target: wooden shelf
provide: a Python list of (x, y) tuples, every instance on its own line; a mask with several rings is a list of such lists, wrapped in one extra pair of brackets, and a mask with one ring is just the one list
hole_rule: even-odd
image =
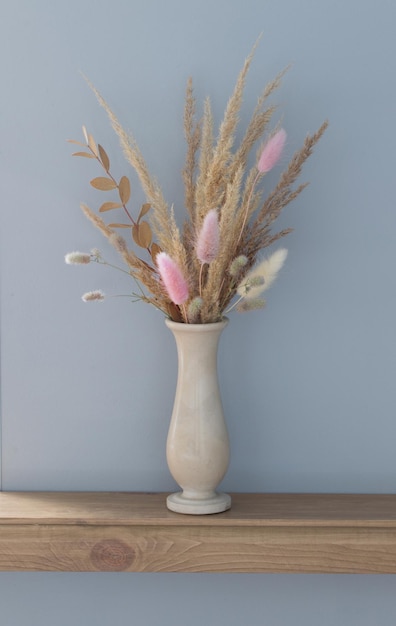
[(111, 571), (168, 572), (389, 573), (396, 574), (396, 495), (298, 494), (232, 494), (232, 510), (220, 514), (205, 516), (186, 516), (167, 511), (165, 504), (166, 494), (146, 493), (129, 493), (1, 492), (0, 497), (0, 571)]

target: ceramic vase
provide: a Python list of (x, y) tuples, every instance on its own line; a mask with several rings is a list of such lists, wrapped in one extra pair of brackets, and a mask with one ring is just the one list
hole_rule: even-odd
[(228, 494), (217, 493), (216, 489), (226, 473), (229, 462), (229, 439), (220, 396), (217, 367), (217, 357), (219, 338), (229, 320), (225, 319), (218, 323), (200, 324), (185, 324), (166, 320), (166, 324), (173, 334), (176, 342), (178, 357), (178, 376), (173, 411), (167, 441), (167, 460), (170, 472), (182, 490), (167, 497), (167, 508), (178, 513), (201, 515), (223, 512), (231, 507), (231, 499)]

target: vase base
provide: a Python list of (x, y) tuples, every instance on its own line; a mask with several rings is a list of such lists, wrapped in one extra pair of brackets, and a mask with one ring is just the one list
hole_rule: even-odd
[(172, 494), (167, 497), (167, 508), (172, 511), (183, 514), (202, 515), (219, 513), (228, 510), (231, 506), (231, 498), (228, 494), (222, 493), (217, 493), (212, 497), (204, 499), (194, 499), (185, 497), (182, 492), (178, 492)]

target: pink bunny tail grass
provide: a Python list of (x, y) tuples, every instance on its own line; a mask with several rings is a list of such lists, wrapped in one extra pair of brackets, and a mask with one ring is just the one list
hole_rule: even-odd
[(219, 227), (218, 214), (216, 209), (211, 209), (206, 215), (203, 222), (201, 230), (198, 237), (196, 249), (197, 257), (202, 264), (210, 264), (217, 257), (219, 248)]
[(257, 166), (258, 171), (263, 174), (269, 172), (276, 164), (280, 159), (287, 137), (286, 131), (282, 128), (271, 137), (265, 145), (262, 152), (259, 160)]
[(156, 263), (162, 280), (166, 290), (171, 300), (177, 305), (183, 304), (188, 298), (189, 294), (188, 285), (180, 269), (174, 260), (165, 252), (162, 252), (156, 255)]

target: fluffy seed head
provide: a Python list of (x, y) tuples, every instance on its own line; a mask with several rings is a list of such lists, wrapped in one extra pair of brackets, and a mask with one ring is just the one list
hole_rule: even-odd
[(97, 301), (103, 301), (105, 297), (105, 294), (100, 290), (94, 290), (96, 291), (91, 291), (84, 294), (83, 293), (82, 299), (84, 302)]
[(196, 251), (197, 257), (202, 264), (206, 263), (207, 264), (211, 263), (217, 256), (219, 248), (219, 227), (218, 214), (216, 209), (211, 209), (206, 215), (203, 222), (201, 230), (198, 237)]
[(265, 284), (265, 280), (263, 276), (253, 276), (249, 278), (248, 278), (245, 284), (245, 292), (248, 294), (251, 289), (255, 287), (261, 287)]
[(286, 140), (286, 131), (282, 128), (271, 137), (265, 145), (262, 152), (259, 160), (257, 166), (258, 171), (263, 174), (269, 172), (276, 164), (280, 159)]
[(264, 299), (256, 298), (254, 299), (248, 299), (241, 301), (235, 309), (239, 312), (248, 312), (254, 310), (258, 310), (264, 308), (266, 303)]
[(235, 278), (246, 265), (248, 261), (247, 257), (244, 255), (240, 255), (234, 259), (231, 264), (229, 270), (230, 275)]
[(124, 238), (118, 234), (114, 233), (109, 236), (109, 240), (111, 244), (117, 251), (118, 252), (122, 254), (127, 252), (128, 251), (127, 244)]
[(68, 264), (86, 264), (90, 263), (91, 259), (91, 255), (89, 253), (85, 253), (74, 251), (76, 252), (72, 252), (65, 255), (65, 262)]
[[(250, 271), (239, 286), (237, 290), (239, 295), (249, 298), (255, 298), (260, 294), (271, 286), (275, 280), (287, 257), (287, 249), (281, 248), (274, 252), (270, 257), (265, 259)], [(257, 276), (264, 280), (259, 284), (255, 284)], [(248, 284), (249, 288), (245, 289)]]
[(94, 248), (92, 249), (91, 249), (90, 253), (94, 260), (98, 261), (101, 257), (101, 253), (99, 249), (98, 248)]
[(190, 303), (188, 307), (188, 318), (191, 323), (195, 323), (198, 319), (203, 304), (203, 300), (202, 298), (198, 296), (193, 299)]
[(166, 290), (171, 300), (177, 305), (183, 304), (188, 298), (189, 293), (187, 281), (185, 279), (177, 263), (165, 252), (160, 252), (156, 257), (156, 263), (162, 280)]

